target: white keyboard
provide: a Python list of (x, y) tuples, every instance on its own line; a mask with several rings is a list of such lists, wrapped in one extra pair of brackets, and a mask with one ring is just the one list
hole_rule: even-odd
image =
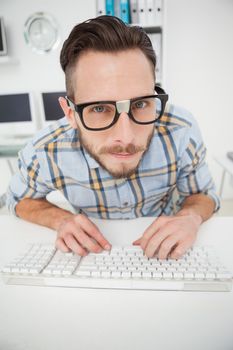
[(13, 137), (11, 136), (7, 138), (0, 138), (0, 146), (3, 147), (10, 147), (19, 146), (23, 146), (30, 140), (32, 136), (24, 137)]
[(14, 284), (46, 286), (123, 289), (164, 290), (211, 291), (230, 291), (232, 287), (232, 274), (223, 266), (210, 248), (204, 247), (193, 247), (179, 260), (170, 259), (162, 260), (155, 258), (147, 258), (139, 246), (113, 246), (111, 251), (104, 251), (98, 254), (90, 253), (85, 257), (81, 257), (72, 253), (63, 253), (55, 249), (53, 245), (39, 244), (33, 244), (25, 253), (19, 256), (10, 263), (3, 267), (1, 274), (4, 280), (8, 284)]

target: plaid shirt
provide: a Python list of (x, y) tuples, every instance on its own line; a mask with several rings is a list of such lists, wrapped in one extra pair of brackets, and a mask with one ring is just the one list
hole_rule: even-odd
[(52, 191), (57, 190), (61, 191), (77, 213), (84, 213), (88, 216), (105, 219), (129, 219), (144, 216), (159, 216), (163, 214), (168, 215), (172, 214), (173, 206), (174, 191), (177, 190), (179, 195), (177, 203), (178, 207), (187, 196), (198, 193), (203, 193), (211, 197), (216, 203), (215, 210), (219, 209), (219, 202), (212, 179), (205, 161), (206, 152), (197, 123), (190, 113), (183, 109), (167, 103), (164, 115), (154, 124), (154, 132), (150, 146), (143, 156), (138, 168), (134, 174), (128, 178), (115, 179), (94, 160), (80, 144), (78, 133), (67, 122), (66, 118), (62, 118), (51, 126), (40, 131), (19, 153), (19, 170), (12, 178), (7, 195), (7, 202), (9, 210), (15, 214), (15, 205), (24, 198), (42, 198)]

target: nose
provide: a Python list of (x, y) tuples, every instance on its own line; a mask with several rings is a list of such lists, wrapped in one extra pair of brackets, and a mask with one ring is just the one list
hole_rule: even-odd
[(133, 124), (134, 124), (132, 120), (131, 120), (126, 112), (121, 112), (117, 122), (116, 123), (112, 128), (114, 141), (117, 141), (122, 143), (126, 145), (126, 144), (133, 143), (134, 137), (135, 139), (135, 133)]

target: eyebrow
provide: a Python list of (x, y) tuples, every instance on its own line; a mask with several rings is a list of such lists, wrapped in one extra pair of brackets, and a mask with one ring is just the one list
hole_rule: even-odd
[[(147, 97), (151, 96), (155, 96), (158, 94), (153, 93), (149, 94), (140, 95), (130, 98), (126, 99), (126, 98), (118, 100), (109, 99), (89, 101), (89, 102), (87, 101), (83, 102), (75, 103), (77, 105), (88, 104), (103, 103), (110, 102), (114, 103), (118, 102), (125, 101), (133, 100)], [(72, 100), (70, 101), (74, 103), (73, 101)]]

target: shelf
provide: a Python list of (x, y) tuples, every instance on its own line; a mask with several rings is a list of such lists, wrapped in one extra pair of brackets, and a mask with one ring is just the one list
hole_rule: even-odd
[(3, 64), (18, 64), (19, 62), (19, 60), (13, 57), (7, 56), (0, 56), (0, 65)]
[(130, 26), (137, 26), (141, 27), (148, 33), (162, 33), (162, 28), (161, 26), (153, 25), (144, 25), (136, 23), (131, 23)]

